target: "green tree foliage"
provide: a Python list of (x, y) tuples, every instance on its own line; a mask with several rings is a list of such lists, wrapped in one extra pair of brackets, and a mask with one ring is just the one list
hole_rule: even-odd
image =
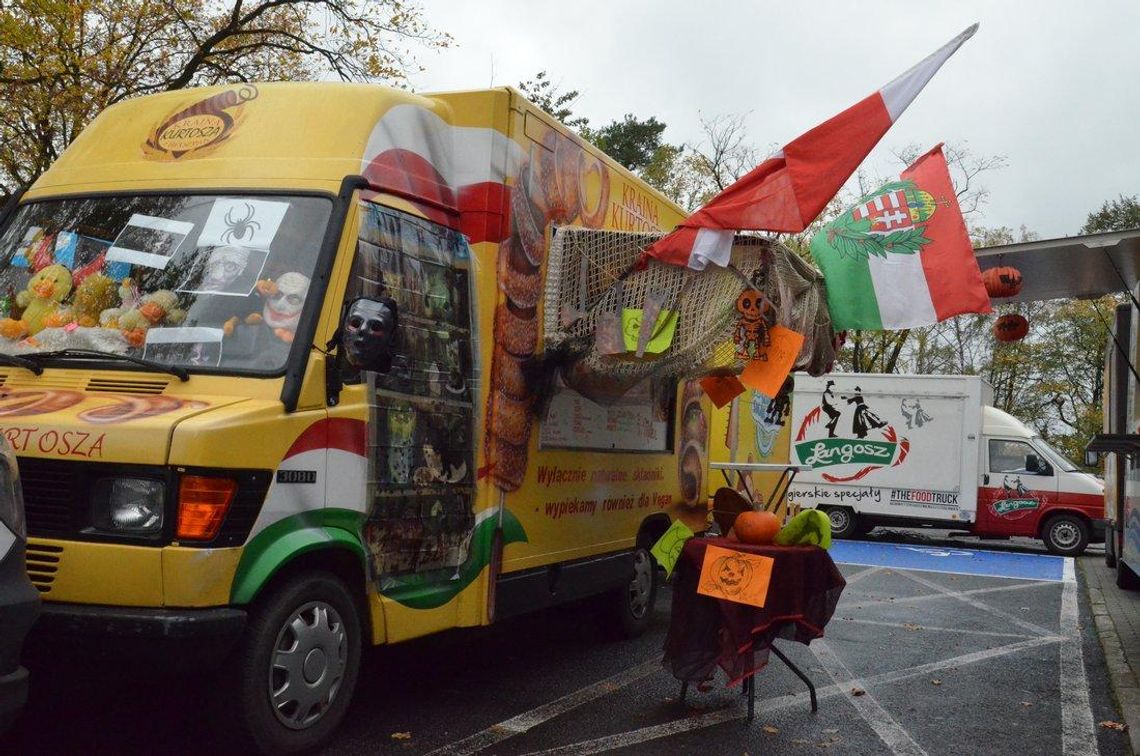
[(582, 95), (578, 90), (563, 90), (549, 78), (548, 72), (544, 70), (538, 72), (533, 79), (519, 83), (519, 89), (525, 97), (562, 123), (578, 131), (589, 139), (589, 119), (584, 116), (575, 116), (572, 107)]
[(667, 126), (653, 117), (643, 120), (627, 113), (622, 120), (616, 120), (605, 126), (591, 132), (592, 141), (608, 155), (631, 171), (638, 172), (643, 170), (651, 164), (656, 153), (662, 146), (662, 134)]
[(1140, 228), (1140, 203), (1135, 195), (1128, 197), (1121, 195), (1115, 200), (1106, 201), (1099, 210), (1089, 214), (1081, 232), (1085, 234), (1100, 232), (1124, 230)]
[(13, 0), (0, 4), (0, 84), (5, 94), (0, 100), (0, 193), (8, 193), (17, 185), (30, 183), (51, 164), (85, 125), (102, 109), (133, 96), (194, 86), (234, 81), (310, 79), (330, 73), (344, 80), (380, 80), (402, 86), (416, 66), (412, 47), (447, 47), (451, 37), (433, 30), (424, 22), (418, 6), (404, 0)]

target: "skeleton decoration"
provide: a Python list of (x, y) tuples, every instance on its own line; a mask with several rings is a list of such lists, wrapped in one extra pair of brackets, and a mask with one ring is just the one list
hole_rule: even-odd
[(736, 306), (739, 317), (734, 332), (734, 339), (737, 357), (744, 360), (766, 360), (765, 350), (770, 344), (769, 330), (774, 324), (774, 308), (761, 291), (753, 288), (747, 288), (737, 297)]
[(360, 298), (352, 302), (344, 322), (342, 341), (348, 362), (355, 367), (384, 373), (391, 369), (398, 323), (396, 302), (388, 296), (377, 299)]
[(291, 342), (296, 331), (301, 312), (310, 284), (310, 278), (302, 274), (294, 272), (287, 272), (281, 276), (267, 288), (263, 314), (264, 323), (273, 330), (276, 335), (284, 341)]

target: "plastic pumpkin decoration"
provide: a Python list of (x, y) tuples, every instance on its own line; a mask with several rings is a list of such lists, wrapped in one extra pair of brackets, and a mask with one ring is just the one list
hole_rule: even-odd
[(1029, 325), (1027, 319), (1021, 315), (1017, 314), (1006, 314), (998, 318), (993, 328), (996, 340), (1003, 342), (1012, 342), (1022, 340), (1027, 334)]
[(734, 523), (733, 529), (741, 542), (756, 545), (764, 545), (772, 543), (781, 526), (780, 520), (773, 513), (764, 511), (747, 511), (738, 515)]
[(1022, 284), (1022, 276), (1018, 269), (1011, 267), (996, 267), (984, 271), (982, 275), (983, 281), (988, 294), (992, 298), (1002, 298), (1015, 296), (1020, 292)]

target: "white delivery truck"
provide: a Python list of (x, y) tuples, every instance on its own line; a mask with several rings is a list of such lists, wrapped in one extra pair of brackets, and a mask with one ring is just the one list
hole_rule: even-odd
[(790, 460), (804, 468), (788, 492), (788, 503), (827, 511), (835, 537), (852, 537), (880, 525), (929, 526), (967, 530), (976, 535), (997, 537), (1022, 536), (1041, 538), (1052, 553), (1080, 555), (1090, 541), (1104, 538), (1103, 482), (1077, 467), (1016, 418), (991, 406), (992, 390), (980, 377), (866, 374), (829, 374), (817, 378), (797, 373), (792, 400)]

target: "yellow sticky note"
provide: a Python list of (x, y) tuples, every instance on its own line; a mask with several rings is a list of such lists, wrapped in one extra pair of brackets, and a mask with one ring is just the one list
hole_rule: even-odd
[(651, 549), (651, 553), (660, 565), (665, 569), (667, 576), (671, 574), (680, 556), (683, 547), (686, 541), (694, 536), (694, 532), (679, 520), (675, 520)]
[(762, 608), (765, 604), (774, 562), (772, 558), (732, 550), (710, 545), (706, 551), (698, 584), (697, 592), (704, 595)]
[(764, 348), (762, 357), (749, 362), (740, 376), (741, 383), (745, 386), (761, 393), (770, 398), (775, 398), (792, 368), (802, 348), (804, 335), (777, 324), (769, 331), (770, 345)]
[[(659, 313), (653, 330), (653, 334), (646, 348), (646, 353), (659, 354), (665, 351), (671, 344), (675, 335), (678, 319), (678, 312), (673, 310), (663, 309)], [(622, 310), (622, 330), (627, 351), (636, 351), (642, 322), (642, 309), (626, 308)]]

